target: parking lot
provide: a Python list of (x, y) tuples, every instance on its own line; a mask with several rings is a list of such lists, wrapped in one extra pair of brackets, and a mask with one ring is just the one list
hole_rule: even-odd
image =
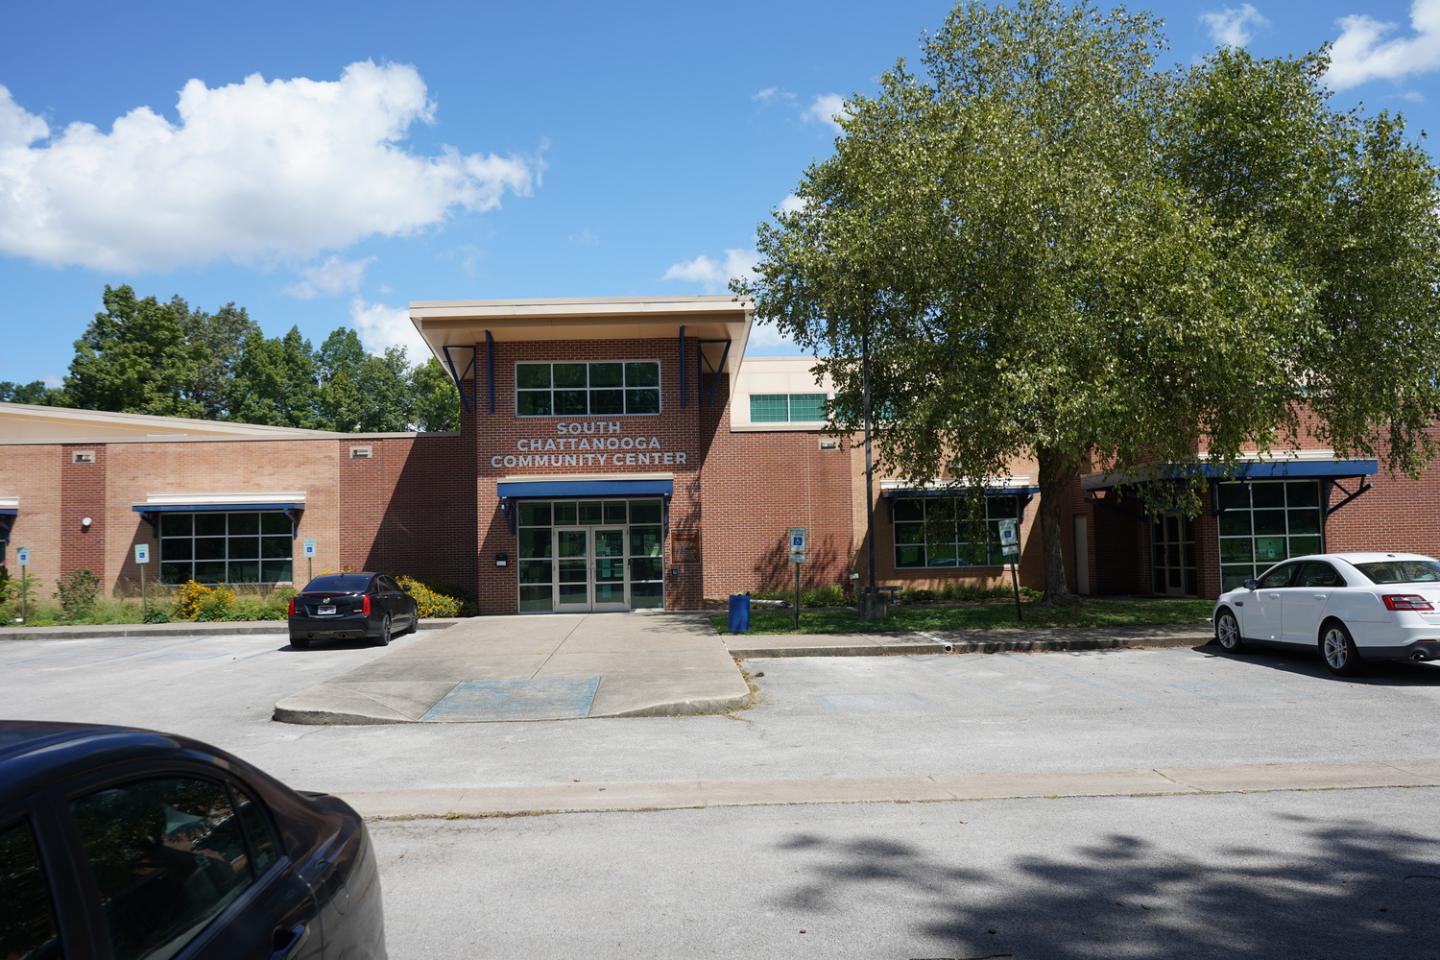
[(0, 701), (7, 716), (132, 724), (185, 733), (234, 751), (299, 787), (336, 791), (575, 782), (905, 776), (997, 771), (1055, 771), (1298, 761), (1340, 762), (1440, 757), (1434, 731), (1440, 700), (1440, 666), (1407, 664), (1380, 667), (1355, 682), (1332, 679), (1317, 658), (1282, 653), (1226, 658), (1210, 647), (1102, 652), (746, 661), (760, 695), (756, 707), (727, 716), (439, 725), (298, 727), (270, 720), (275, 700), (392, 652), (353, 644), (294, 652), (281, 636), (217, 636), (202, 638), (0, 642)]

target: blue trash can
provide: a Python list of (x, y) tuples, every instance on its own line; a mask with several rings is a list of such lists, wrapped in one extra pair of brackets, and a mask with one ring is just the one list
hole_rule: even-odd
[(750, 621), (751, 599), (750, 594), (730, 594), (728, 604), (728, 622), (729, 632), (736, 634), (748, 632)]

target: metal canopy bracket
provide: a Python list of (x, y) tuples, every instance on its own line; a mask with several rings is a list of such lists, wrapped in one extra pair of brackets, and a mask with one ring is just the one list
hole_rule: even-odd
[[(1328, 517), (1366, 492), (1373, 488), (1373, 484), (1363, 477), (1358, 477), (1359, 485), (1353, 492), (1347, 490), (1336, 480), (1327, 481), (1324, 499), (1326, 506), (1323, 514)], [(1334, 505), (1329, 505), (1330, 494), (1331, 488), (1339, 489), (1341, 493), (1345, 494), (1344, 498)]]
[[(697, 340), (697, 371), (701, 403), (710, 403), (718, 392), (721, 377), (724, 372), (732, 340), (727, 339)], [(711, 363), (706, 346), (723, 345), (718, 363)], [(706, 379), (707, 373), (709, 377), (708, 386)]]
[[(476, 372), (476, 361), (477, 347), (473, 345), (465, 346), (444, 345), (442, 349), (446, 364), (459, 393), (464, 412), (473, 412), (475, 404), (474, 379)], [(470, 359), (463, 369), (457, 368), (451, 350), (470, 350)], [(471, 385), (467, 392), (466, 384), (468, 379)]]
[(491, 331), (487, 329), (485, 335), (487, 354), (487, 380), (488, 402), (488, 412), (494, 415), (496, 408), (495, 357), (495, 343)]
[(680, 408), (685, 408), (687, 404), (687, 392), (686, 374), (688, 365), (686, 343), (686, 325), (680, 325), (678, 335), (679, 367), (679, 388)]

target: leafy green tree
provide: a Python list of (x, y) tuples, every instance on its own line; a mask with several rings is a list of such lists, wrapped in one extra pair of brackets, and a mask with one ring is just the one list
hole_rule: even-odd
[(329, 335), (318, 350), (316, 357), (320, 385), (318, 396), (319, 417), (328, 429), (343, 431), (358, 431), (363, 418), (362, 371), (365, 365), (366, 355), (355, 330), (347, 328), (338, 328)]
[(409, 389), (412, 405), (412, 423), (416, 429), (429, 432), (456, 431), (460, 429), (460, 398), (453, 382), (443, 367), (435, 358), (431, 357), (425, 362), (417, 365), (409, 374)]
[(323, 429), (327, 426), (320, 417), (318, 407), (319, 386), (313, 347), (300, 333), (296, 326), (281, 338), (267, 338), (257, 332), (247, 337), (236, 365), (234, 391), (229, 402), (230, 420), (258, 424)]
[(43, 381), (37, 380), (27, 383), (16, 383), (8, 381), (0, 381), (0, 402), (55, 406), (66, 406), (66, 399), (61, 389), (48, 387)]
[(232, 302), (226, 304), (213, 314), (193, 309), (187, 319), (185, 335), (192, 352), (194, 377), (188, 391), (191, 399), (199, 406), (204, 419), (224, 419), (229, 413), (228, 404), (233, 395), (237, 366), (247, 338), (261, 329), (249, 316), (246, 310)]
[(80, 408), (159, 415), (200, 416), (206, 412), (188, 393), (196, 378), (196, 361), (185, 331), (190, 309), (179, 297), (163, 304), (153, 296), (140, 299), (130, 286), (106, 287), (103, 297), (104, 312), (98, 313), (74, 346), (76, 351), (63, 387), (72, 404)]
[(359, 429), (368, 432), (401, 432), (410, 430), (412, 402), (408, 382), (409, 368), (406, 355), (402, 348), (390, 347), (380, 356), (366, 356), (360, 371), (359, 383), (362, 400), (362, 412)]
[[(1414, 471), (1433, 454), (1426, 431), (1440, 413), (1440, 324), (1435, 323), (1440, 255), (1435, 168), (1396, 118), (1335, 112), (1322, 84), (1326, 55), (1264, 60), (1226, 50), (1185, 71), (1165, 73), (1155, 65), (1164, 44), (1158, 21), (1146, 15), (1046, 0), (1010, 4), (961, 3), (923, 47), (921, 73), (899, 64), (882, 77), (878, 95), (848, 100), (833, 156), (809, 168), (796, 192), (804, 205), (759, 228), (756, 277), (736, 286), (800, 345), (814, 351), (837, 387), (836, 428), (859, 429), (862, 352), (871, 357), (873, 409), (888, 411), (876, 434), (879, 465), (918, 483), (944, 478), (976, 494), (1018, 456), (1037, 459), (1048, 601), (1067, 595), (1060, 526), (1076, 472), (1091, 466), (1140, 473), (1152, 462), (1195, 462), (1197, 450), (1232, 468), (1244, 450), (1292, 443), (1310, 412), (1337, 453), (1374, 452), (1395, 469)], [(1194, 484), (1180, 505), (1197, 510)]]

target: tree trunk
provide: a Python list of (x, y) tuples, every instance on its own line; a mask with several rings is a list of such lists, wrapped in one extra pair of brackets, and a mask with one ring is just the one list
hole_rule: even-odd
[(1039, 512), (1045, 568), (1045, 587), (1042, 602), (1048, 604), (1062, 603), (1072, 599), (1066, 576), (1063, 549), (1063, 529), (1064, 507), (1070, 496), (1074, 473), (1073, 465), (1056, 451), (1043, 448), (1037, 451), (1040, 494)]

